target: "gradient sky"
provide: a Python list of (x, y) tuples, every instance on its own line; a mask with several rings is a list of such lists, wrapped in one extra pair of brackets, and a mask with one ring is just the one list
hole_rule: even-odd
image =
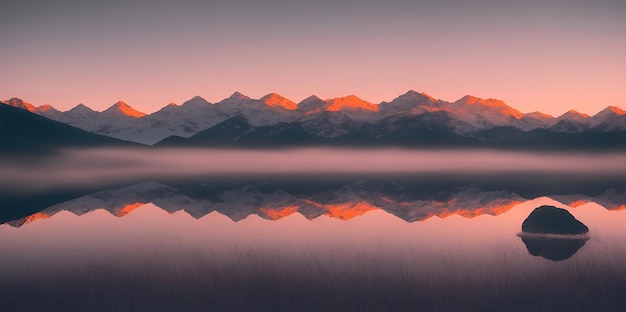
[(181, 103), (197, 94), (214, 103), (237, 91), (256, 98), (274, 91), (297, 102), (313, 94), (327, 99), (352, 94), (372, 102), (388, 101), (410, 89), (427, 93), (436, 98), (453, 101), (467, 94), (500, 99), (524, 112), (539, 111), (559, 115), (572, 108), (592, 115), (611, 104), (626, 109), (626, 0), (582, 0), (476, 1), (431, 0), (423, 1), (398, 0), (376, 1), (286, 0), (174, 1), (152, 0), (91, 2), (79, 1), (8, 0), (3, 3), (0, 21), (0, 99), (19, 97), (36, 105), (51, 104), (64, 111), (81, 102), (100, 111), (121, 99), (138, 109), (150, 113), (171, 102)]

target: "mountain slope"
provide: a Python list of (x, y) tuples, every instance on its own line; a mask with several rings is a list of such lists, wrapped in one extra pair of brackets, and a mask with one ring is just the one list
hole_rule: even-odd
[(54, 121), (30, 112), (3, 104), (0, 104), (0, 151), (15, 152), (29, 152), (49, 150), (62, 147), (80, 147), (111, 146), (138, 146), (138, 144), (119, 140), (105, 136), (89, 133), (79, 129), (60, 122)]

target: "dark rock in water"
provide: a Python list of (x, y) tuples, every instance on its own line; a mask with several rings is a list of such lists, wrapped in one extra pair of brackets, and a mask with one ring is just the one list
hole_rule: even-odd
[(583, 247), (589, 238), (576, 238), (572, 239), (566, 238), (558, 238), (538, 236), (522, 236), (522, 240), (530, 254), (534, 256), (539, 256), (552, 261), (561, 261), (572, 257), (579, 249)]
[(527, 233), (556, 234), (583, 234), (588, 232), (588, 227), (573, 217), (567, 210), (558, 208), (551, 206), (542, 206), (535, 209), (525, 220), (522, 225), (522, 232)]

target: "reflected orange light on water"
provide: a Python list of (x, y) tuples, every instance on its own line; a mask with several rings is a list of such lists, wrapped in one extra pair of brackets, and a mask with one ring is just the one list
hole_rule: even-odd
[(139, 207), (145, 205), (146, 203), (137, 202), (137, 203), (126, 204), (126, 205), (120, 207), (116, 207), (113, 212), (113, 216), (114, 215), (118, 217), (123, 217), (127, 215)]
[(329, 211), (324, 214), (333, 218), (344, 220), (348, 220), (357, 216), (363, 215), (367, 212), (380, 209), (379, 207), (373, 205), (363, 201), (354, 203), (349, 202), (341, 204), (325, 205), (323, 207)]
[(260, 215), (272, 220), (277, 220), (293, 214), (297, 212), (299, 207), (301, 206), (292, 205), (294, 206), (288, 206), (280, 208), (266, 208), (264, 207), (259, 209), (259, 211)]
[(488, 206), (469, 209), (455, 208), (443, 208), (440, 210), (431, 213), (421, 220), (422, 221), (428, 220), (429, 218), (434, 217), (445, 218), (454, 215), (458, 215), (467, 218), (474, 218), (483, 215), (488, 215), (497, 216), (504, 213), (508, 211), (514, 207), (524, 202), (521, 201), (512, 201), (509, 203), (504, 205), (496, 206)]
[(39, 212), (33, 214), (28, 216), (21, 220), (22, 221), (18, 223), (20, 226), (23, 225), (30, 223), (37, 220), (43, 219), (47, 219), (53, 216), (45, 213)]

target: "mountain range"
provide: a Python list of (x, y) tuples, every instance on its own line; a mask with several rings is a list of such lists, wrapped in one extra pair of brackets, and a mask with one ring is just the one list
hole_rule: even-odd
[(2, 102), (6, 104), (92, 133), (144, 144), (163, 146), (238, 146), (305, 145), (362, 145), (507, 147), (556, 148), (595, 147), (626, 148), (626, 112), (612, 105), (592, 117), (572, 110), (558, 117), (536, 112), (525, 114), (496, 99), (482, 99), (468, 95), (454, 102), (439, 100), (424, 93), (409, 91), (388, 102), (373, 104), (353, 95), (325, 100), (312, 96), (297, 103), (277, 94), (271, 93), (259, 99), (253, 99), (238, 92), (217, 103), (210, 103), (198, 95), (180, 105), (172, 103), (149, 115), (138, 111), (121, 100), (102, 112), (96, 112), (82, 103), (64, 113), (49, 105), (36, 107), (16, 97)]

